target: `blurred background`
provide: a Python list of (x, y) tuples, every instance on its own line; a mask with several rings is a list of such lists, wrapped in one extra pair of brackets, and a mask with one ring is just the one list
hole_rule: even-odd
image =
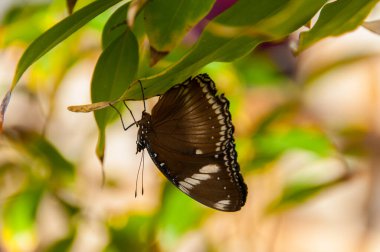
[[(298, 32), (284, 40), (260, 45), (253, 53), (232, 63), (213, 63), (202, 69), (212, 77), (220, 93), (225, 93), (230, 101), (239, 161), (249, 192), (246, 205), (237, 213), (223, 213), (205, 207), (186, 196), (168, 182), (146, 155), (144, 175), (144, 195), (134, 196), (136, 177), (141, 155), (136, 155), (136, 127), (124, 132), (119, 120), (107, 128), (107, 145), (104, 164), (106, 180), (102, 187), (102, 166), (96, 156), (97, 129), (93, 114), (72, 113), (67, 110), (67, 106), (90, 103), (90, 86), (93, 69), (101, 52), (100, 35), (104, 24), (113, 10), (109, 10), (95, 19), (37, 62), (24, 76), (15, 90), (6, 115), (4, 134), (0, 136), (0, 251), (264, 251), (288, 252), (365, 251), (380, 251), (380, 37), (362, 27), (344, 36), (325, 39), (295, 58), (290, 48), (298, 39)], [(7, 1), (1, 0), (0, 8), (0, 97), (4, 95), (10, 86), (17, 63), (27, 46), (38, 36), (68, 15), (65, 1)], [(137, 119), (143, 107), (141, 102), (128, 102)], [(189, 47), (189, 36), (174, 54), (182, 55)], [(171, 55), (157, 65), (157, 69), (166, 67), (177, 55)], [(146, 102), (150, 110), (157, 101), (153, 98)], [(126, 124), (133, 121), (128, 114), (123, 113)], [(89, 1), (79, 1), (76, 8), (87, 5)], [(141, 179), (137, 188), (140, 193)]]

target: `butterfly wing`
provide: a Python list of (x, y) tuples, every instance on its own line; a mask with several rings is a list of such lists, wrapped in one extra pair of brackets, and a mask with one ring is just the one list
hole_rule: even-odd
[(246, 202), (247, 188), (240, 173), (234, 141), (233, 134), (234, 129), (231, 120), (228, 100), (222, 95), (217, 97), (214, 83), (207, 75), (203, 74), (187, 80), (183, 83), (172, 88), (162, 95), (152, 111), (151, 119), (152, 129), (148, 134), (147, 150), (157, 166), (166, 177), (183, 192), (201, 203), (213, 208), (224, 211), (238, 211)]

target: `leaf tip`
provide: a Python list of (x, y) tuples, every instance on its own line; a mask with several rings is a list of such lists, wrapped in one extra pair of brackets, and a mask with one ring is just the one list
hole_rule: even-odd
[(83, 105), (79, 105), (69, 106), (67, 109), (72, 112), (77, 112), (86, 113), (101, 109), (102, 109), (109, 106), (112, 102), (100, 102), (96, 103)]

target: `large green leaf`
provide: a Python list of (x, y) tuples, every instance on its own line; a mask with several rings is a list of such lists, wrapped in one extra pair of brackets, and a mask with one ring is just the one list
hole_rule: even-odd
[(330, 141), (324, 133), (316, 129), (298, 128), (285, 129), (281, 129), (274, 130), (260, 134), (252, 138), (255, 150), (255, 158), (251, 164), (254, 167), (262, 167), (265, 163), (270, 162), (277, 158), (285, 152), (291, 150), (300, 149), (312, 152), (320, 156), (325, 157), (331, 155), (335, 150)]
[(215, 1), (216, 0), (194, 0), (190, 1), (186, 0), (155, 0), (148, 2), (144, 10), (144, 18), (146, 30), (152, 50), (165, 54), (169, 52), (181, 41), (188, 31), (208, 13)]
[[(249, 0), (239, 1), (209, 24), (196, 45), (177, 63), (156, 75), (141, 79), (141, 81), (145, 89), (145, 97), (150, 97), (161, 94), (174, 85), (181, 82), (198, 71), (206, 65), (214, 61), (230, 61), (243, 56), (252, 51), (260, 42), (271, 40), (278, 39), (287, 35), (307, 22), (320, 8), (327, 0), (308, 1), (290, 0), (255, 1)], [(141, 99), (141, 93), (137, 80), (130, 87), (120, 98), (120, 100), (131, 99)]]
[(118, 38), (121, 34), (125, 33), (125, 30), (127, 14), (129, 3), (127, 3), (117, 9), (110, 17), (107, 21), (103, 29), (102, 34), (102, 45), (103, 49), (107, 48), (111, 42)]
[(322, 39), (329, 36), (338, 36), (342, 34), (356, 29), (364, 20), (372, 9), (377, 4), (378, 0), (337, 0), (324, 6), (318, 19), (318, 20), (311, 30), (307, 32), (301, 33), (298, 51), (299, 53)]
[(268, 206), (267, 211), (270, 213), (288, 209), (292, 207), (297, 206), (313, 198), (322, 192), (335, 186), (347, 181), (352, 177), (349, 173), (340, 177), (327, 182), (317, 182), (313, 179), (308, 181), (304, 179), (303, 181), (291, 182), (286, 185), (281, 195), (276, 199)]
[[(136, 76), (138, 65), (138, 43), (133, 33), (126, 27), (124, 27), (124, 32), (107, 47), (101, 55), (96, 65), (93, 76), (91, 89), (92, 101), (96, 102), (104, 100), (113, 100), (117, 98), (123, 90), (125, 90)], [(110, 115), (116, 115), (115, 111), (110, 111), (110, 107), (105, 110), (95, 112), (95, 117), (99, 130), (99, 135), (97, 149), (97, 154), (101, 161), (104, 155), (105, 131), (106, 126), (110, 119)]]
[(105, 1), (101, 0), (98, 0), (76, 12), (72, 15), (64, 19), (44, 33), (30, 44), (22, 56), (18, 63), (14, 77), (11, 90), (12, 90), (24, 72), (37, 60), (57, 45), (91, 20), (95, 17), (122, 0), (109, 0)]
[(2, 131), (2, 127), (4, 120), (4, 115), (10, 100), (12, 91), (23, 74), (32, 64), (73, 33), (97, 16), (109, 8), (123, 0), (109, 0), (105, 1), (101, 0), (97, 0), (71, 15), (55, 25), (32, 42), (26, 50), (19, 61), (16, 70), (11, 87), (3, 99), (0, 106), (0, 132)]

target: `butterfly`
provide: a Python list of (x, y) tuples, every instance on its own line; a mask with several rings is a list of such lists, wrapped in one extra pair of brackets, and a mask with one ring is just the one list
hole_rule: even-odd
[(137, 138), (137, 152), (147, 150), (152, 160), (165, 177), (180, 190), (195, 200), (209, 207), (223, 211), (238, 211), (245, 203), (247, 195), (247, 187), (240, 172), (233, 135), (234, 130), (229, 109), (229, 102), (222, 94), (218, 97), (215, 84), (207, 74), (200, 74), (193, 78), (189, 78), (183, 82), (172, 87), (161, 96), (149, 115), (145, 110), (145, 103), (141, 120), (134, 123), (139, 127)]

